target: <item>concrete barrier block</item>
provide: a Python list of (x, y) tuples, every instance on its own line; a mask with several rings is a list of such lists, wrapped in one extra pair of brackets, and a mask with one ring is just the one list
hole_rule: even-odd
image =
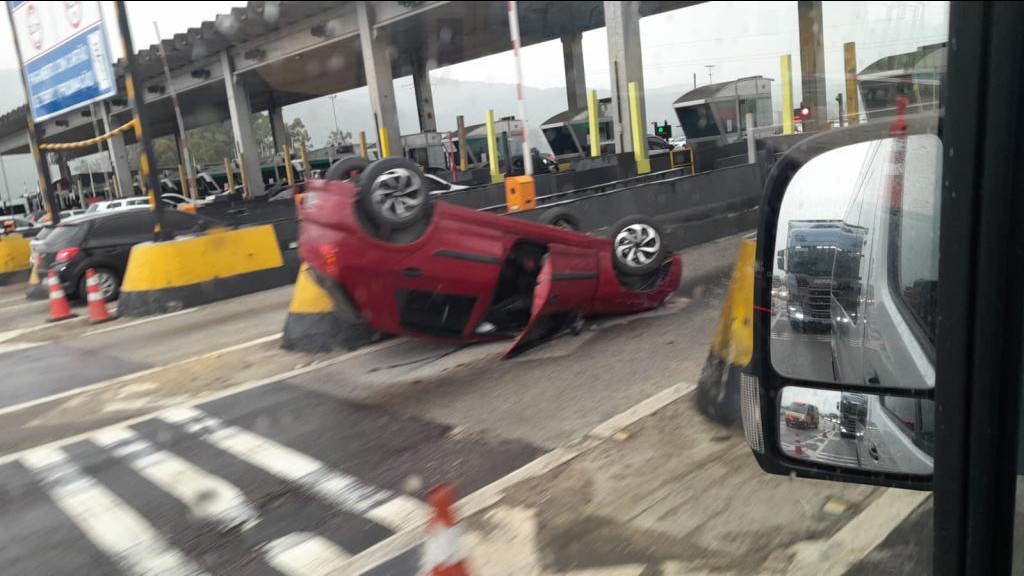
[(138, 316), (165, 313), (288, 284), (292, 281), (294, 270), (286, 266), (273, 226), (266, 225), (234, 230), (219, 231), (162, 242), (147, 242), (133, 246), (121, 288), (119, 314), (123, 316)]
[(0, 236), (0, 285), (7, 285), (26, 281), (29, 276), (30, 265), (29, 261), (30, 253), (29, 241), (20, 234), (8, 234)]
[(315, 280), (312, 273), (306, 264), (302, 264), (295, 285), (295, 290), (286, 321), (281, 342), (281, 347), (288, 350), (311, 353), (320, 353), (340, 349), (354, 349), (381, 339), (381, 335), (377, 333), (352, 310), (342, 314), (338, 309), (334, 298), (321, 286)]

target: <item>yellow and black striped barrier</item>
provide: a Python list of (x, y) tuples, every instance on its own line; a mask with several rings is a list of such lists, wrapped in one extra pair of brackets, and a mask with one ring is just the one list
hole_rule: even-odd
[(339, 304), (314, 278), (312, 272), (304, 262), (300, 268), (282, 336), (282, 347), (288, 350), (311, 353), (328, 352), (339, 348), (354, 349), (380, 339), (380, 335), (372, 330), (358, 315), (354, 309), (343, 312), (339, 309)]
[(753, 348), (753, 293), (756, 239), (751, 235), (743, 239), (732, 275), (726, 299), (721, 312), (716, 332), (698, 383), (696, 400), (699, 410), (711, 419), (728, 426), (738, 424), (740, 420), (740, 373), (750, 364)]
[(29, 241), (19, 233), (0, 235), (0, 285), (5, 285), (22, 282), (29, 277), (30, 267), (29, 258), (30, 252)]
[(272, 226), (266, 225), (232, 230), (215, 230), (200, 235), (163, 242), (146, 242), (132, 247), (121, 288), (119, 314), (123, 316), (140, 316), (170, 312), (288, 284), (294, 277), (294, 267), (289, 268), (284, 261), (277, 236)]
[(133, 119), (123, 125), (108, 132), (90, 139), (76, 142), (62, 143), (40, 144), (38, 148), (44, 151), (56, 151), (83, 148), (94, 146), (124, 132), (133, 128), (137, 120)]

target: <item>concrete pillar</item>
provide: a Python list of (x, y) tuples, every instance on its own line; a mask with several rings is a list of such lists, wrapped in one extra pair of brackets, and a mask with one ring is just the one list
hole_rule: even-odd
[(823, 32), (822, 1), (802, 1), (798, 2), (798, 10), (801, 74), (802, 78), (802, 102), (811, 109), (811, 119), (803, 125), (805, 131), (817, 130), (827, 123), (827, 107), (825, 77), (825, 66)]
[(278, 106), (273, 106), (268, 111), (273, 143), (275, 154), (280, 153), (284, 145), (290, 145), (287, 132), (286, 126), (284, 122), (282, 108)]
[[(612, 96), (612, 112), (614, 124), (615, 152), (620, 153), (633, 151), (632, 136), (630, 121), (628, 84), (636, 81), (638, 89), (638, 101), (641, 126), (646, 126), (642, 55), (639, 32), (639, 1), (604, 1), (605, 24), (607, 28), (610, 80)], [(646, 147), (646, 137), (640, 140)]]
[(363, 59), (364, 73), (368, 87), (378, 140), (378, 154), (382, 148), (379, 141), (381, 128), (387, 131), (388, 148), (391, 155), (401, 156), (400, 141), (400, 131), (395, 98), (390, 53), (391, 47), (389, 31), (385, 28), (373, 30), (370, 2), (360, 1), (356, 3), (361, 50)]
[(235, 146), (235, 155), (244, 154), (245, 181), (247, 185), (250, 196), (255, 197), (261, 196), (265, 193), (259, 158), (259, 150), (252, 129), (252, 117), (250, 104), (247, 92), (233, 71), (233, 64), (228, 53), (225, 51), (220, 54), (231, 123)]
[(413, 83), (421, 132), (432, 131), (436, 131), (436, 120), (434, 112), (434, 108), (432, 92), (429, 75), (431, 69), (426, 61), (421, 61), (418, 59), (414, 61)]
[(578, 111), (587, 108), (587, 102), (584, 60), (582, 46), (582, 33), (561, 38), (563, 52), (564, 68), (568, 109)]
[[(107, 142), (107, 146), (118, 187), (122, 196), (133, 196), (133, 183), (126, 145), (122, 134), (113, 135)], [(112, 126), (108, 104), (102, 103), (98, 105), (101, 114), (104, 132), (108, 133), (118, 126)], [(116, 196), (116, 190), (112, 185), (111, 196)]]

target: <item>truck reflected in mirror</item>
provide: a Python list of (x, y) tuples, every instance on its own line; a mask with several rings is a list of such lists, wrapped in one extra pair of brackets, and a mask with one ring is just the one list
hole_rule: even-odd
[(811, 159), (792, 178), (782, 202), (775, 240), (775, 256), (770, 349), (773, 367), (784, 376), (819, 382), (856, 384), (892, 388), (927, 389), (934, 385), (932, 364), (938, 239), (938, 176), (941, 171), (941, 141), (930, 133), (863, 142), (835, 149)]
[(779, 406), (779, 447), (783, 454), (794, 459), (852, 469), (916, 475), (930, 475), (933, 469), (934, 402), (928, 399), (855, 393), (787, 386), (781, 392)]

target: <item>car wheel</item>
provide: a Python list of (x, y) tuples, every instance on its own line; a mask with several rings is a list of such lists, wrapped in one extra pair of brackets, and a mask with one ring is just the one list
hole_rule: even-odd
[(791, 319), (790, 318), (789, 322), (792, 329), (794, 333), (804, 333), (804, 326), (802, 322)]
[(664, 236), (658, 226), (650, 219), (639, 216), (630, 216), (621, 220), (612, 227), (613, 261), (616, 269), (623, 274), (635, 276), (647, 275), (660, 267), (668, 254), (664, 240)]
[(404, 229), (421, 222), (428, 217), (429, 195), (418, 166), (406, 158), (388, 157), (370, 164), (360, 176), (358, 203), (378, 226), (395, 229)]
[(332, 164), (328, 169), (324, 177), (327, 180), (338, 180), (342, 181), (355, 180), (366, 168), (369, 164), (368, 160), (359, 156), (350, 156), (339, 160)]
[(579, 231), (580, 227), (576, 218), (568, 212), (557, 210), (547, 212), (540, 217), (540, 222), (567, 230), (574, 231)]
[[(120, 276), (115, 272), (107, 268), (94, 268), (93, 271), (99, 285), (101, 295), (103, 296), (105, 302), (110, 302), (115, 300), (119, 297), (120, 281)], [(87, 300), (88, 294), (86, 284), (86, 277), (84, 274), (79, 282), (78, 295), (82, 300)]]

